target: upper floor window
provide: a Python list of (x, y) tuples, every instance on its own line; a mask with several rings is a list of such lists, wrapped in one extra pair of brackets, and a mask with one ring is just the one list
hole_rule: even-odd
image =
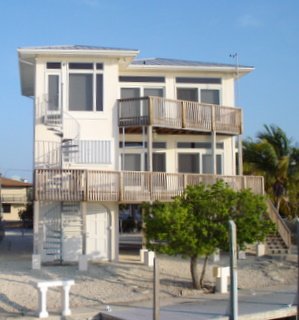
[(220, 104), (220, 91), (217, 89), (209, 89), (189, 88), (177, 88), (177, 99), (182, 100), (197, 102), (199, 102), (218, 105)]
[(95, 64), (91, 63), (69, 63), (69, 110), (74, 111), (103, 111), (103, 65), (99, 63)]

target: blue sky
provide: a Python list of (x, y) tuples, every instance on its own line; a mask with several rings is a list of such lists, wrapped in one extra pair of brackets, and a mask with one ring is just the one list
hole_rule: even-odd
[(262, 130), (263, 124), (275, 124), (280, 126), (295, 142), (299, 142), (299, 83), (298, 79), (299, 67), (299, 0), (144, 0), (0, 0), (0, 33), (1, 45), (0, 56), (1, 60), (0, 95), (0, 172), (9, 177), (17, 175), (31, 180), (32, 160), (32, 137), (33, 127), (32, 100), (21, 96), (17, 55), (17, 47), (46, 45), (81, 44), (139, 49), (141, 57), (157, 57), (187, 59), (208, 62), (235, 63), (228, 55), (237, 52), (240, 64), (254, 66), (256, 70), (239, 81), (238, 105), (244, 109), (245, 128), (244, 137), (254, 137), (258, 131)]

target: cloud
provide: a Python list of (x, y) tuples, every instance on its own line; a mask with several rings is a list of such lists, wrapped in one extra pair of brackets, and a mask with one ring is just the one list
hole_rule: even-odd
[(260, 21), (255, 17), (250, 14), (245, 14), (241, 16), (240, 16), (237, 21), (239, 26), (247, 28), (253, 28), (251, 27), (257, 28), (261, 26), (262, 25), (261, 21)]

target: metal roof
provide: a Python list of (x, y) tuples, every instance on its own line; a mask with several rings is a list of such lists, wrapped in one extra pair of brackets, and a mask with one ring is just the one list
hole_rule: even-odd
[[(178, 59), (158, 58), (150, 58), (148, 59), (137, 59), (132, 61), (131, 65), (138, 65), (159, 66), (170, 66), (191, 67), (225, 67), (234, 68), (237, 66), (234, 64), (226, 64), (220, 63), (202, 62), (198, 61), (182, 60)], [(253, 67), (245, 66), (240, 66), (238, 67), (245, 68), (251, 68)]]
[(103, 47), (98, 46), (82, 45), (57, 45), (53, 46), (44, 46), (24, 47), (19, 49), (41, 50), (96, 50), (101, 50), (106, 51), (104, 50), (111, 51), (139, 51), (136, 49), (121, 48)]

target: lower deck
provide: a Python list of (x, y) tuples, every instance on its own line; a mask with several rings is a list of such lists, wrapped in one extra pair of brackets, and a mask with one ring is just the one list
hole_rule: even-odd
[(35, 201), (94, 201), (107, 202), (111, 201), (121, 203), (141, 203), (145, 201), (170, 201), (176, 196), (180, 195), (188, 185), (195, 185), (201, 183), (212, 184), (221, 179), (223, 180), (235, 190), (240, 190), (246, 188), (250, 188), (255, 194), (263, 194), (264, 190), (263, 177), (247, 176), (232, 176), (201, 174), (168, 173), (160, 172), (122, 171), (77, 170), (75, 169), (37, 169), (35, 172)]

